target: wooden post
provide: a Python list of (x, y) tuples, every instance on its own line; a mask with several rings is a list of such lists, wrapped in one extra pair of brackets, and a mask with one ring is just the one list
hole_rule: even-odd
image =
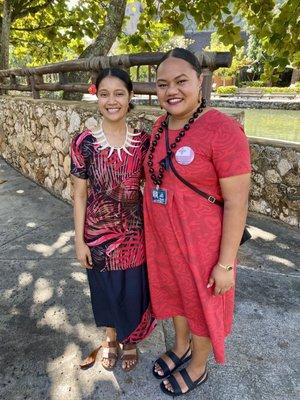
[(206, 100), (208, 105), (209, 105), (211, 96), (212, 84), (212, 77), (213, 73), (210, 69), (206, 68), (202, 71), (203, 76), (202, 91), (202, 98), (203, 96)]
[[(150, 84), (151, 80), (151, 67), (152, 66), (148, 65), (148, 81)], [(150, 93), (148, 97), (149, 106), (153, 105), (152, 104), (152, 97)]]
[(29, 78), (29, 82), (31, 87), (32, 95), (34, 99), (40, 99), (40, 93), (37, 89), (36, 91), (35, 84), (35, 77), (34, 75), (30, 75)]
[(15, 75), (11, 75), (10, 78), (10, 84), (14, 86), (17, 86), (18, 84), (17, 79)]

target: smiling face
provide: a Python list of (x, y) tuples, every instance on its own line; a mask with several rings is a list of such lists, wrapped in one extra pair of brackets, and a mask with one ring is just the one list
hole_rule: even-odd
[(157, 72), (157, 80), (156, 82), (157, 94), (160, 105), (173, 116), (179, 118), (184, 118), (189, 115), (197, 108), (199, 101), (199, 93), (202, 81), (202, 77), (198, 77), (197, 73), (189, 63), (181, 58), (169, 57), (159, 65)]
[(98, 92), (97, 91), (99, 109), (104, 118), (116, 122), (121, 120), (127, 116), (129, 102), (132, 96), (132, 93), (129, 93), (124, 82), (120, 79), (116, 77), (112, 76), (107, 76), (99, 83)]

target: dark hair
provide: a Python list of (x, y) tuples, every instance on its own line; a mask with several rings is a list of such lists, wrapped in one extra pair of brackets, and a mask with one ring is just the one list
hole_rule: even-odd
[[(103, 68), (99, 73), (96, 79), (95, 86), (96, 84), (97, 91), (100, 84), (102, 80), (108, 76), (116, 77), (117, 78), (121, 80), (125, 85), (126, 89), (127, 89), (129, 94), (133, 91), (133, 84), (129, 75), (126, 71), (118, 68)], [(130, 101), (129, 103), (129, 107), (128, 111), (129, 111), (134, 108), (134, 104)]]
[(186, 49), (176, 47), (165, 54), (159, 62), (158, 66), (167, 59), (171, 57), (183, 59), (185, 61), (189, 63), (196, 72), (198, 77), (199, 77), (202, 71), (202, 69), (198, 59), (197, 58), (192, 52)]

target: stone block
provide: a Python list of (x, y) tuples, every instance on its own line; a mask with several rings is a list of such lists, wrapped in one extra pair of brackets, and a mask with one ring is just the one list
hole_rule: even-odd
[(44, 183), (45, 187), (49, 189), (53, 188), (52, 187), (52, 183), (50, 178), (48, 177), (46, 177)]
[(279, 162), (277, 167), (279, 171), (281, 176), (284, 176), (293, 166), (289, 163), (287, 159), (281, 159)]
[(284, 222), (290, 224), (288, 225), (297, 226), (299, 225), (299, 219), (297, 215), (296, 214), (292, 215), (286, 216), (282, 213), (279, 215), (279, 219)]
[(265, 199), (267, 200), (270, 205), (275, 206), (279, 206), (281, 197), (282, 197), (282, 194), (278, 188), (277, 185), (273, 184), (267, 184), (264, 188)]
[(62, 166), (63, 166), (64, 158), (63, 154), (61, 153), (59, 153), (58, 156), (59, 165)]
[(47, 127), (49, 126), (49, 122), (46, 116), (44, 114), (40, 119), (40, 124), (43, 126)]
[(263, 186), (265, 182), (264, 176), (261, 174), (257, 173), (253, 173), (252, 176), (253, 179), (258, 185)]
[(58, 156), (58, 154), (54, 149), (51, 154), (51, 159), (52, 165), (56, 168), (54, 169), (58, 169), (59, 165)]
[(262, 191), (263, 191), (262, 187), (257, 185), (258, 184), (253, 183), (252, 182), (251, 187), (250, 195), (255, 198), (260, 198), (262, 195)]
[(296, 160), (296, 151), (293, 149), (285, 149), (283, 150), (282, 151), (282, 157), (287, 159), (289, 162), (294, 163)]
[(267, 215), (270, 215), (271, 211), (271, 207), (270, 206), (266, 201), (262, 199), (258, 200), (250, 199), (249, 206), (250, 211), (252, 211)]
[(69, 155), (66, 155), (63, 163), (63, 169), (66, 175), (68, 176), (70, 173), (71, 159)]
[(53, 184), (56, 178), (56, 172), (54, 167), (52, 165), (49, 171), (49, 175), (48, 175), (51, 182), (51, 184)]
[(300, 186), (300, 176), (294, 172), (293, 171), (289, 171), (284, 177), (284, 181), (287, 185), (292, 186)]
[(73, 133), (79, 131), (80, 126), (81, 122), (81, 119), (78, 113), (74, 111), (70, 114), (69, 121), (68, 131), (69, 133)]
[(43, 144), (43, 154), (48, 155), (50, 155), (52, 150), (52, 145), (51, 147), (50, 143), (47, 142)]
[(57, 137), (55, 137), (53, 141), (53, 144), (54, 148), (60, 152), (64, 151), (63, 150), (63, 144), (61, 139)]
[(280, 183), (282, 180), (281, 176), (279, 174), (276, 170), (272, 169), (271, 170), (267, 170), (265, 176), (267, 181), (269, 181), (271, 183)]
[(97, 120), (93, 117), (91, 117), (87, 119), (84, 123), (84, 124), (87, 129), (91, 129), (98, 125), (98, 124)]

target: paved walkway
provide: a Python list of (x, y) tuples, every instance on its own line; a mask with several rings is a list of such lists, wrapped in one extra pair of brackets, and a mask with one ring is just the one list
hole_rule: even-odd
[[(99, 360), (89, 371), (81, 371), (78, 367), (79, 360), (102, 339), (94, 326), (90, 307), (88, 287), (85, 274), (74, 258), (72, 211), (71, 207), (53, 196), (17, 172), (0, 159), (0, 253), (1, 272), (0, 297), (0, 398), (7, 400), (78, 400), (85, 399), (158, 400), (168, 398), (158, 390), (158, 383), (151, 374), (150, 368), (155, 357), (171, 343), (172, 335), (169, 322), (160, 325), (153, 335), (141, 345), (140, 368), (125, 375), (119, 365), (113, 373), (102, 370)], [(299, 275), (296, 270), (297, 248), (297, 230), (266, 218), (250, 216), (249, 221), (254, 240), (241, 249), (237, 289), (237, 299), (234, 331), (227, 344), (227, 365), (216, 365), (212, 359), (209, 366), (210, 378), (207, 383), (186, 397), (187, 399), (212, 400), (297, 400), (300, 395), (296, 393), (297, 365), (297, 352), (299, 348)]]

